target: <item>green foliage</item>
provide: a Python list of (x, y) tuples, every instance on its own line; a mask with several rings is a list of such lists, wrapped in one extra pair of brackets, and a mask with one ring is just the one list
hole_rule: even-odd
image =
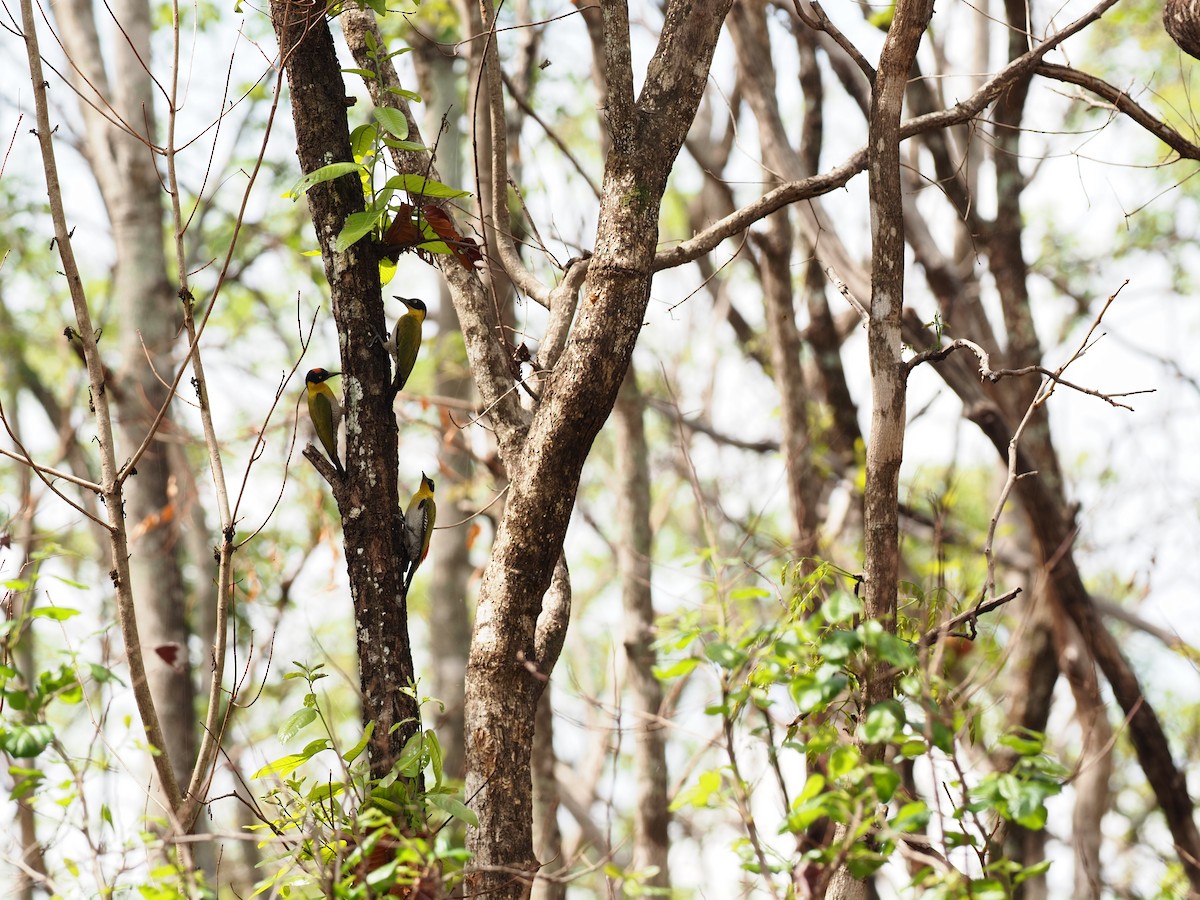
[[(403, 113), (396, 109), (382, 106), (372, 110), (372, 121), (357, 126), (351, 133), (351, 147), (355, 162), (331, 163), (301, 177), (284, 196), (297, 200), (316, 185), (356, 173), (361, 181), (364, 197), (364, 210), (349, 215), (335, 241), (336, 252), (344, 252), (368, 236), (381, 241), (393, 222), (405, 222), (411, 218), (413, 208), (419, 210), (426, 199), (443, 200), (464, 197), (469, 194), (426, 176), (411, 174), (391, 174), (387, 149), (427, 154), (430, 148), (409, 139), (409, 124)], [(389, 52), (377, 46), (373, 35), (368, 32), (365, 37), (373, 67), (343, 70), (369, 81), (378, 80), (380, 66), (394, 57), (409, 52), (409, 47)], [(423, 252), (448, 255), (453, 251), (420, 215), (414, 226), (421, 233), (420, 248)], [(411, 102), (421, 102), (419, 94), (390, 86), (387, 91)], [(381, 264), (381, 277), (385, 285), (395, 273), (394, 261), (385, 259)], [(377, 12), (382, 16), (385, 12), (382, 2)]]
[[(729, 762), (701, 771), (674, 797), (673, 810), (734, 808), (744, 818), (750, 815), (743, 800), (754, 786), (743, 778), (733, 734), (744, 733), (756, 740), (773, 760), (802, 761), (807, 773), (803, 786), (789, 798), (780, 834), (791, 834), (804, 849), (799, 863), (814, 872), (829, 872), (843, 864), (857, 877), (867, 876), (911, 846), (924, 846), (938, 833), (943, 857), (970, 850), (972, 866), (948, 865), (920, 869), (911, 885), (925, 897), (1001, 897), (1045, 867), (1024, 868), (997, 854), (993, 833), (1002, 820), (1036, 831), (1046, 826), (1046, 800), (1060, 793), (1068, 772), (1046, 753), (1042, 735), (1019, 730), (999, 735), (992, 744), (1013, 761), (1007, 768), (967, 778), (969, 767), (957, 763), (961, 737), (972, 736), (973, 711), (929, 664), (931, 654), (913, 639), (927, 626), (924, 615), (900, 618), (898, 635), (877, 620), (865, 619), (857, 578), (825, 562), (814, 567), (794, 566), (785, 571), (783, 613), (763, 626), (732, 616), (728, 605), (716, 624), (706, 624), (691, 610), (669, 628), (659, 650), (674, 657), (659, 668), (660, 679), (693, 677), (698, 670), (712, 673), (720, 692), (705, 712), (724, 721)], [(869, 705), (863, 701), (864, 685), (881, 668), (895, 677), (895, 696)], [(938, 773), (937, 799), (924, 795), (912, 774), (917, 763)], [(744, 870), (760, 875), (767, 850), (759, 852), (750, 836), (742, 849)], [(793, 870), (796, 860), (780, 860), (780, 872)], [(770, 726), (772, 717), (791, 723), (782, 730)], [(812, 833), (833, 834), (836, 839), (810, 840)]]
[(277, 732), (281, 743), (288, 743), (310, 726), (319, 725), (322, 735), (307, 742), (301, 751), (275, 758), (251, 777), (275, 783), (260, 800), (273, 815), (256, 830), (271, 832), (260, 845), (273, 851), (267, 876), (258, 884), (255, 896), (276, 892), (299, 896), (354, 898), (376, 896), (396, 886), (415, 890), (418, 885), (430, 886), (459, 869), (464, 858), (460, 840), (462, 826), (477, 826), (477, 820), (444, 776), (442, 748), (433, 730), (424, 730), (410, 738), (390, 771), (382, 778), (371, 778), (365, 752), (374, 734), (374, 723), (368, 724), (356, 744), (334, 756), (318, 776), (303, 775), (300, 770), (318, 757), (337, 748), (336, 736), (314, 688), (325, 677), (322, 664), (310, 666), (296, 662), (296, 671), (285, 674), (285, 679), (301, 679), (308, 685), (300, 707), (288, 716)]
[[(13, 603), (14, 615), (0, 623), (0, 750), (18, 759), (33, 759), (41, 755), (55, 740), (55, 728), (50, 720), (56, 711), (82, 704), (87, 684), (98, 685), (117, 679), (107, 667), (95, 662), (84, 663), (73, 652), (61, 651), (56, 656), (48, 654), (38, 661), (35, 669), (25, 670), (21, 665), (27, 655), (17, 652), (18, 646), (35, 640), (38, 627), (49, 628), (78, 616), (80, 611), (69, 606), (34, 606), (43, 577), (42, 566), (45, 561), (63, 553), (61, 546), (48, 544), (31, 555), (24, 577), (3, 581), (0, 586), (10, 598), (23, 597), (25, 602)], [(20, 783), (32, 787), (40, 780), (40, 772), (25, 770)], [(60, 576), (48, 576), (73, 588), (87, 587)], [(76, 715), (64, 711), (65, 718)]]

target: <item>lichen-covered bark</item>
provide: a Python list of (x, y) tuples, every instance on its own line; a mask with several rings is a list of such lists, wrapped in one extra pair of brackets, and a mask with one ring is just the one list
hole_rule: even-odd
[[(340, 482), (319, 454), (311, 457), (332, 484), (340, 513), (356, 626), (364, 720), (376, 722), (370, 751), (371, 771), (378, 776), (388, 772), (408, 737), (420, 729), (419, 709), (414, 699), (400, 689), (412, 684), (414, 677), (401, 577), (407, 556), (399, 517), (397, 430), (390, 389), (390, 358), (375, 336), (386, 331), (376, 258), (369, 242), (362, 242), (339, 254), (332, 245), (347, 216), (364, 206), (358, 177), (350, 175), (312, 187), (306, 196), (320, 246), (339, 336), (347, 438), (346, 480)], [(322, 9), (274, 0), (271, 13), (288, 79), (301, 171), (307, 174), (328, 163), (351, 160), (343, 81), (331, 34)]]

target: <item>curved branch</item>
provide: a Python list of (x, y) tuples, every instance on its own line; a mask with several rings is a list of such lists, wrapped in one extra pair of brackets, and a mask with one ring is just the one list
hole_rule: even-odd
[(1181, 158), (1200, 160), (1200, 145), (1193, 143), (1134, 101), (1129, 94), (1102, 79), (1070, 67), (1044, 63), (1036, 67), (1036, 74), (1055, 80), (1077, 85), (1105, 99), (1117, 109), (1178, 153)]
[[(695, 236), (656, 256), (653, 270), (659, 271), (688, 263), (718, 246), (721, 242), (787, 205), (827, 193), (844, 185), (867, 166), (867, 150), (865, 146), (855, 151), (840, 165), (828, 172), (784, 184), (717, 222)], [(909, 119), (900, 125), (900, 139), (904, 140), (929, 130), (961, 124), (972, 119), (993, 102), (1007, 86), (1037, 69), (1045, 55), (1068, 38), (1096, 20), (1117, 1), (1103, 0), (1096, 7), (1025, 54), (1012, 61), (970, 97), (952, 107)]]
[(510, 231), (508, 204), (508, 176), (506, 117), (503, 100), (502, 79), (496, 36), (496, 10), (491, 0), (484, 0), (480, 7), (484, 17), (483, 25), (489, 33), (485, 44), (482, 64), (489, 107), (489, 115), (492, 177), (493, 181), (491, 223), (485, 218), (485, 236), (494, 234), (496, 250), (505, 272), (519, 290), (544, 307), (548, 307), (550, 289), (526, 268), (518, 253)]
[(112, 568), (109, 574), (117, 597), (118, 617), (136, 703), (147, 740), (157, 750), (150, 755), (166, 802), (168, 819), (174, 820), (182, 804), (180, 788), (166, 751), (167, 745), (151, 695), (139, 638), (130, 572), (128, 543), (123, 516), (124, 496), (117, 469), (112, 421), (102, 362), (97, 351), (96, 338), (79, 269), (74, 256), (71, 232), (68, 228), (48, 111), (47, 86), (42, 67), (31, 0), (21, 0), (21, 11), (28, 62), (36, 109), (37, 133), (56, 241), (70, 293), (89, 380), (100, 449), (102, 497), (107, 512)]

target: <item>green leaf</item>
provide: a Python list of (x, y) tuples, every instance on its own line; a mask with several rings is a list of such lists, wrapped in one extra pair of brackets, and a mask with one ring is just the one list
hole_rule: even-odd
[(704, 651), (706, 657), (719, 666), (727, 670), (733, 670), (740, 666), (746, 659), (746, 654), (741, 650), (727, 643), (718, 641), (706, 645)]
[(385, 888), (390, 887), (395, 878), (396, 872), (400, 864), (400, 860), (393, 859), (388, 862), (369, 872), (366, 879), (368, 885), (373, 889)]
[(887, 859), (879, 853), (871, 856), (852, 856), (846, 861), (847, 868), (854, 878), (860, 880), (865, 880), (883, 866)]
[(931, 817), (931, 812), (923, 801), (913, 801), (902, 806), (890, 823), (891, 827), (898, 831), (906, 833), (916, 832), (924, 828)]
[(0, 741), (0, 745), (8, 753), (15, 757), (22, 758), (33, 758), (39, 755), (52, 741), (54, 737), (53, 729), (48, 724), (41, 723), (30, 725), (11, 725)]
[(374, 111), (374, 117), (385, 130), (396, 138), (402, 140), (406, 139), (409, 134), (409, 124), (403, 113), (396, 109), (389, 107), (376, 107)]
[(1009, 817), (1018, 824), (1029, 830), (1043, 830), (1047, 820), (1046, 799), (1059, 793), (1061, 788), (1057, 784), (1041, 781), (1020, 781), (1016, 792), (1008, 796)]
[(670, 804), (670, 811), (674, 812), (687, 806), (698, 808), (706, 808), (714, 805), (719, 796), (721, 785), (721, 774), (713, 769), (700, 774), (695, 785), (680, 792)]
[(64, 621), (80, 614), (80, 610), (64, 607), (50, 606), (36, 608), (29, 613), (30, 618), (47, 618), (56, 621)]
[(385, 137), (382, 142), (389, 147), (404, 151), (413, 152), (425, 152), (429, 149), (425, 145), (419, 142), (404, 140), (397, 140), (389, 137)]
[(801, 791), (794, 801), (794, 805), (806, 802), (814, 798), (824, 790), (826, 783), (825, 777), (820, 772), (814, 772), (809, 774)]
[(345, 785), (341, 782), (332, 782), (326, 781), (315, 786), (307, 795), (306, 799), (310, 804), (321, 803), (327, 803), (331, 798), (339, 796), (343, 794), (345, 790)]
[(975, 900), (1005, 900), (1011, 895), (1000, 880), (990, 878), (971, 880), (968, 896)]
[(317, 711), (307, 707), (296, 711), (288, 718), (278, 730), (277, 737), (280, 743), (286, 744), (300, 732), (317, 718)]
[(287, 755), (269, 763), (251, 776), (255, 779), (271, 776), (283, 778), (290, 774), (319, 752), (329, 747), (328, 739), (321, 739), (309, 743), (301, 753)]
[(378, 136), (378, 127), (372, 123), (366, 123), (355, 128), (351, 134), (351, 150), (356, 160), (360, 160), (373, 153), (376, 140)]
[[(400, 88), (390, 87), (386, 90), (393, 94), (404, 98), (412, 102), (423, 102), (422, 96), (418, 93)], [(381, 4), (386, 0), (380, 0)]]
[(394, 277), (397, 271), (397, 264), (386, 257), (382, 257), (379, 263), (380, 281), (381, 287), (386, 287)]
[(862, 649), (862, 643), (857, 633), (853, 631), (841, 630), (834, 630), (826, 634), (821, 640), (819, 647), (819, 651), (826, 660), (833, 662), (840, 662), (845, 660)]
[(1000, 744), (1009, 748), (1021, 756), (1032, 756), (1042, 753), (1044, 746), (1044, 735), (1025, 729), (1019, 729), (1004, 735), (999, 740)]
[(969, 834), (952, 831), (948, 831), (943, 835), (950, 849), (956, 849), (960, 847), (973, 847), (977, 846), (977, 842), (974, 836)]
[(811, 713), (826, 706), (846, 688), (849, 683), (849, 678), (835, 666), (823, 665), (815, 673), (798, 676), (789, 684), (789, 690), (801, 713)]
[(701, 661), (695, 657), (686, 657), (675, 662), (665, 667), (654, 667), (654, 674), (657, 679), (664, 681), (691, 673)]
[(292, 188), (282, 196), (295, 200), (304, 195), (314, 185), (332, 180), (351, 173), (360, 174), (365, 170), (360, 164), (352, 162), (339, 162), (324, 166), (300, 178)]
[(891, 740), (902, 732), (906, 717), (902, 706), (898, 701), (888, 700), (875, 704), (869, 708), (862, 732), (864, 740), (869, 743), (883, 743)]
[(424, 733), (418, 733), (410, 737), (404, 747), (396, 764), (396, 768), (399, 772), (407, 777), (414, 777), (419, 774), (424, 765), (425, 756)]
[(444, 776), (444, 752), (436, 733), (431, 729), (425, 729), (425, 746), (429, 760), (429, 764), (434, 774), (435, 788), (441, 786)]
[(733, 589), (730, 593), (730, 599), (734, 601), (741, 601), (767, 599), (773, 596), (771, 592), (762, 587), (753, 585)]
[(282, 778), (290, 774), (309, 759), (302, 754), (291, 754), (268, 763), (250, 776), (255, 779), (271, 776)]
[(455, 797), (449, 795), (437, 793), (426, 794), (426, 801), (432, 806), (474, 828), (478, 828), (478, 819), (472, 810)]
[(94, 681), (98, 683), (106, 683), (110, 681), (114, 681), (123, 685), (124, 683), (116, 674), (106, 667), (95, 663), (89, 663), (89, 670)]
[(831, 595), (821, 606), (821, 615), (828, 624), (839, 624), (851, 621), (855, 617), (861, 615), (865, 609), (863, 602), (852, 594), (840, 591)]
[(829, 758), (828, 771), (830, 779), (838, 779), (844, 777), (859, 765), (861, 757), (858, 751), (853, 745), (843, 744), (835, 748)]
[(917, 666), (917, 657), (910, 644), (885, 630), (881, 622), (873, 620), (860, 626), (866, 646), (879, 658), (898, 668), (907, 670)]
[(932, 724), (932, 737), (934, 746), (946, 753), (951, 753), (953, 749), (954, 739), (954, 732), (940, 720), (935, 720)]
[(1039, 862), (1022, 870), (1013, 877), (1013, 884), (1018, 885), (1030, 878), (1036, 877), (1041, 875), (1048, 871), (1053, 861), (1050, 858)]
[(335, 250), (340, 253), (344, 252), (373, 230), (379, 219), (380, 215), (378, 211), (369, 210), (355, 213), (348, 216), (341, 232), (338, 236), (335, 243)]
[(348, 763), (353, 762), (365, 749), (368, 745), (372, 737), (375, 726), (375, 721), (371, 720), (367, 725), (362, 736), (359, 741), (342, 756), (343, 760)]
[(23, 799), (33, 794), (43, 782), (45, 777), (44, 773), (37, 769), (28, 768), (10, 764), (7, 771), (14, 782), (10, 792), (11, 798), (15, 800)]
[(872, 766), (871, 771), (871, 778), (880, 802), (887, 803), (891, 800), (900, 784), (900, 774), (894, 769), (883, 766)]
[(469, 196), (469, 192), (458, 190), (437, 181), (413, 174), (401, 174), (390, 178), (384, 187), (406, 191), (411, 195), (439, 199), (452, 199)]

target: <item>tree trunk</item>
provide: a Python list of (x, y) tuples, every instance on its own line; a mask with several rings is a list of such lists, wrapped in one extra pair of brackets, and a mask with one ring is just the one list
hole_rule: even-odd
[(628, 12), (623, 3), (610, 0), (603, 5), (612, 149), (608, 157), (594, 254), (589, 267), (588, 284), (569, 340), (546, 384), (519, 457), (507, 457), (512, 488), (480, 592), (466, 687), (468, 776), (466, 790), (481, 824), (467, 836), (476, 869), (468, 876), (468, 892), (499, 897), (521, 897), (537, 865), (532, 850), (530, 782), (533, 712), (559, 648), (539, 646), (535, 629), (541, 599), (559, 557), (584, 460), (597, 433), (614, 402), (647, 307), (658, 228), (658, 214), (666, 180), (698, 106), (729, 0), (699, 5), (672, 1), (640, 96), (635, 105), (630, 57)]
[(662, 710), (663, 696), (661, 684), (653, 672), (658, 659), (654, 646), (656, 631), (651, 583), (652, 567), (651, 485), (649, 467), (649, 451), (643, 422), (644, 406), (633, 365), (629, 365), (614, 408), (615, 475), (617, 482), (617, 556), (624, 610), (626, 682), (632, 696), (632, 719), (635, 731), (634, 750), (634, 848), (632, 866), (636, 873), (658, 870), (642, 882), (649, 888), (670, 891), (668, 856), (670, 851), (668, 778)]
[[(415, 682), (402, 581), (408, 557), (402, 522), (399, 518), (397, 424), (392, 406), (390, 357), (375, 336), (385, 331), (376, 252), (370, 242), (361, 242), (339, 254), (333, 244), (348, 214), (362, 209), (363, 200), (358, 176), (348, 175), (313, 187), (306, 195), (321, 250), (339, 337), (347, 429), (346, 478), (341, 480), (317, 450), (305, 454), (330, 482), (339, 508), (356, 624), (364, 721), (375, 725), (370, 751), (371, 772), (376, 777), (387, 775), (408, 739), (420, 730), (420, 709), (414, 697), (404, 690)], [(285, 0), (273, 0), (270, 11), (287, 71), (301, 170), (307, 174), (331, 162), (352, 160), (341, 67), (323, 9), (298, 6)]]
[(553, 709), (551, 691), (544, 690), (537, 708), (532, 760), (533, 816), (533, 833), (534, 849), (541, 866), (540, 873), (555, 876), (551, 878), (540, 877), (533, 883), (532, 900), (566, 900), (566, 881), (560, 879), (568, 868), (563, 857), (562, 835), (558, 820), (560, 804), (559, 784), (555, 773), (556, 757), (553, 742)]

